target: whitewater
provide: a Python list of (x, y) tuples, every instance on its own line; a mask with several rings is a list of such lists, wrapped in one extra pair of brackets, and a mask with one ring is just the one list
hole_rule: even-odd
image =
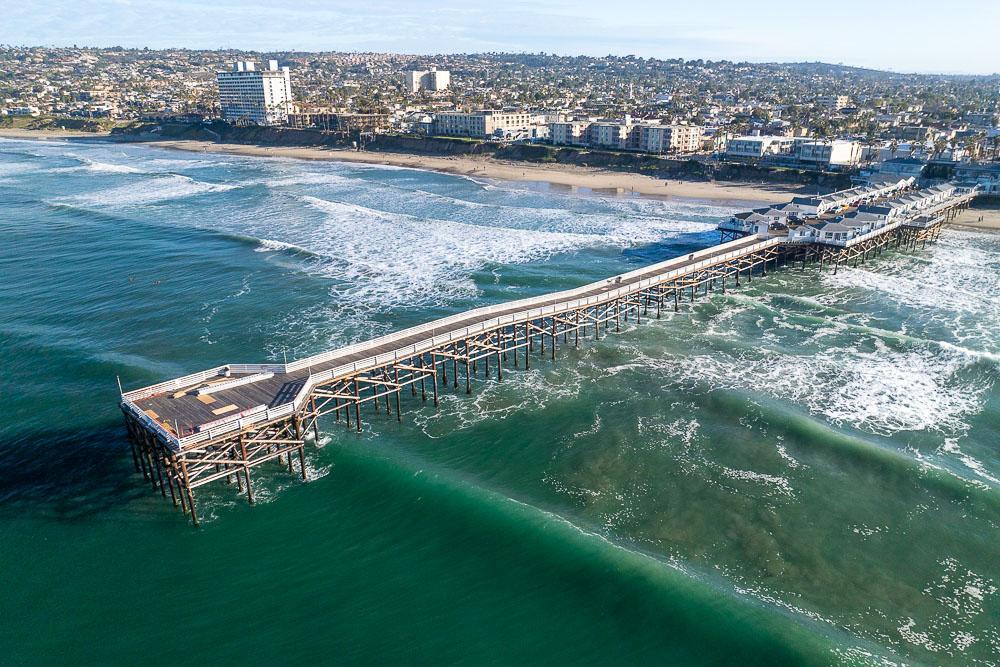
[[(221, 650), (271, 663), (292, 660), (473, 662), (698, 663), (995, 664), (1000, 651), (1000, 548), (1000, 234), (951, 228), (922, 253), (892, 253), (835, 274), (789, 267), (608, 336), (522, 370), (505, 369), (503, 383), (479, 379), (472, 394), (444, 392), (440, 409), (404, 400), (403, 423), (367, 414), (362, 435), (324, 422), (321, 441), (307, 446), (311, 479), (305, 484), (262, 470), (254, 508), (227, 485), (207, 486), (198, 501), (206, 516), (196, 532), (134, 474), (116, 398), (116, 376), (131, 389), (215, 365), (307, 356), (479, 306), (571, 288), (718, 243), (715, 225), (734, 211), (708, 202), (575, 194), (539, 184), (510, 184), (402, 168), (195, 153), (105, 142), (0, 139), (0, 300), (6, 313), (0, 328), (0, 532), (0, 567), (11, 573), (3, 595), (0, 656), (18, 664), (47, 664), (73, 654), (82, 663), (142, 661), (151, 641), (195, 640), (188, 660), (211, 660)], [(243, 630), (220, 640), (206, 619)], [(142, 617), (144, 632), (127, 632)]]

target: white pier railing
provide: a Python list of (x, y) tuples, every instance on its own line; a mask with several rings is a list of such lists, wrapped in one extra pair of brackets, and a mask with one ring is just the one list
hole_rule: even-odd
[[(398, 331), (381, 337), (285, 364), (230, 364), (123, 394), (122, 404), (173, 449), (185, 449), (257, 423), (264, 423), (288, 416), (298, 409), (316, 385), (378, 366), (409, 358), (472, 335), (497, 328), (525, 322), (549, 315), (614, 301), (676, 278), (782, 243), (783, 239), (773, 238), (746, 245), (748, 239), (744, 238), (651, 265), (617, 276), (620, 282), (600, 281), (569, 290), (483, 307)], [(156, 395), (185, 388), (228, 373), (291, 373), (322, 365), (339, 358), (382, 347), (416, 335), (426, 336), (418, 342), (309, 375), (292, 400), (279, 406), (269, 408), (262, 406), (200, 426), (195, 433), (180, 438), (144, 413), (134, 402)], [(456, 328), (451, 327), (472, 318), (483, 318), (474, 324)], [(655, 275), (632, 282), (627, 281), (651, 272)], [(513, 308), (518, 310), (503, 315), (489, 316)], [(581, 296), (600, 288), (600, 293)]]

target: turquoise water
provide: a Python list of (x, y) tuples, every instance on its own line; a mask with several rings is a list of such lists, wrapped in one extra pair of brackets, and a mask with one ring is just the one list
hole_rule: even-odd
[(732, 212), (717, 206), (579, 194), (395, 168), (237, 157), (114, 144), (0, 139), (0, 304), (0, 591), (0, 660), (13, 664), (280, 663), (307, 660), (353, 663), (995, 664), (1000, 653), (998, 534), (1000, 515), (1000, 234), (952, 230), (921, 254), (893, 254), (837, 273), (787, 270), (615, 334), (532, 362), (531, 372), (506, 368), (503, 383), (478, 379), (472, 397), (446, 391), (439, 410), (404, 395), (402, 424), (367, 411), (362, 435), (326, 421), (320, 444), (306, 449), (311, 480), (303, 484), (276, 465), (259, 469), (256, 507), (225, 484), (199, 490), (200, 530), (134, 475), (117, 400), (116, 375), (131, 389), (222, 363), (300, 357), (475, 306), (574, 286), (716, 243), (715, 224)]

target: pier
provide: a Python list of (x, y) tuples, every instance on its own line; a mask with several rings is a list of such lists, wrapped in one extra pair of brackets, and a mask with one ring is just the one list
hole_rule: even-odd
[(402, 419), (405, 394), (409, 401), (432, 401), (437, 407), (442, 390), (472, 392), (478, 377), (503, 380), (506, 368), (530, 369), (533, 358), (558, 359), (559, 350), (620, 329), (623, 321), (660, 318), (665, 308), (675, 311), (716, 289), (725, 291), (782, 268), (804, 270), (809, 263), (821, 267), (863, 261), (888, 249), (917, 250), (917, 244), (935, 240), (954, 211), (969, 204), (976, 192), (956, 192), (934, 204), (846, 238), (817, 238), (810, 234), (773, 234), (756, 226), (737, 239), (577, 288), (476, 309), (289, 363), (227, 364), (120, 395), (135, 469), (154, 488), (198, 522), (194, 490), (213, 482), (234, 483), (254, 503), (252, 470), (268, 462), (307, 479), (305, 444), (310, 436), (320, 441), (319, 418), (325, 416), (346, 428), (362, 431), (362, 404), (371, 403), (376, 417)]

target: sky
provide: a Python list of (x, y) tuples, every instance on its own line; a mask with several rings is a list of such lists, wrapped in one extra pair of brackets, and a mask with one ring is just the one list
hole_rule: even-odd
[(908, 72), (988, 74), (1000, 71), (1000, 48), (997, 44), (1000, 21), (1000, 0), (964, 0), (954, 3), (925, 0), (838, 0), (834, 2), (775, 0), (753, 4), (744, 0), (634, 1), (620, 4), (603, 0), (437, 0), (433, 1), (251, 0), (0, 0), (0, 44), (42, 46), (89, 46), (231, 48), (261, 51), (364, 51), (427, 54), (485, 52), (544, 52), (562, 55), (633, 55), (647, 57), (766, 62), (819, 61)]

